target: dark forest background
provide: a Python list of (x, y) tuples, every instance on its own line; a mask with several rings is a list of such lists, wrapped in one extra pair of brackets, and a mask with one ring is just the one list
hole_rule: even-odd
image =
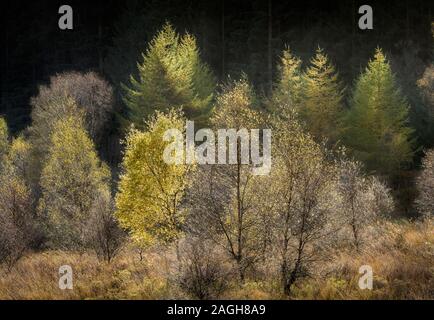
[(110, 0), (81, 1), (75, 0), (66, 2), (74, 8), (74, 31), (61, 31), (58, 27), (58, 8), (65, 2), (53, 0), (34, 1), (6, 0), (1, 3), (0, 48), (0, 113), (6, 117), (12, 132), (17, 132), (29, 124), (30, 109), (29, 98), (37, 93), (38, 86), (48, 81), (50, 76), (68, 70), (95, 70), (102, 74), (118, 89), (121, 81), (126, 82), (130, 74), (135, 72), (136, 64), (149, 41), (165, 21), (169, 21), (181, 32), (188, 31), (197, 37), (203, 60), (210, 65), (219, 80), (223, 80), (229, 75), (236, 78), (242, 71), (247, 74), (259, 92), (267, 93), (280, 54), (286, 43), (304, 61), (308, 61), (319, 44), (325, 50), (335, 65), (345, 83), (350, 84), (365, 66), (375, 48), (380, 45), (389, 57), (411, 103), (418, 104), (412, 96), (416, 80), (420, 78), (432, 54), (430, 25), (433, 6), (432, 1), (369, 1), (374, 11), (374, 30), (361, 31), (358, 27), (358, 8), (367, 1), (269, 1), (265, 0), (245, 1), (211, 1), (177, 0), (126, 1)]

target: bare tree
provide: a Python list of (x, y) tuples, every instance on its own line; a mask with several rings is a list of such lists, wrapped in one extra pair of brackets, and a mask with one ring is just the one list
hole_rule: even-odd
[(342, 200), (342, 215), (346, 224), (350, 226), (354, 244), (357, 250), (362, 243), (362, 234), (365, 228), (370, 225), (373, 220), (381, 215), (385, 215), (391, 212), (393, 208), (393, 200), (388, 189), (378, 178), (372, 177), (368, 177), (364, 174), (362, 165), (358, 162), (344, 160), (339, 164), (340, 170), (339, 192)]
[(85, 126), (95, 143), (99, 142), (103, 135), (104, 128), (108, 121), (111, 115), (113, 107), (113, 90), (108, 82), (107, 82), (94, 72), (83, 73), (75, 72), (67, 72), (55, 76), (50, 79), (50, 86), (40, 86), (38, 96), (32, 98), (31, 102), (32, 108), (33, 132), (40, 135), (47, 136), (44, 130), (49, 129), (46, 122), (55, 122), (63, 117), (68, 110), (63, 107), (65, 103), (58, 103), (63, 101), (67, 98), (71, 98), (76, 106), (83, 111), (85, 120)]
[(253, 187), (255, 177), (247, 176), (246, 168), (230, 168), (230, 166), (200, 166), (194, 176), (192, 184), (187, 193), (189, 212), (187, 227), (192, 234), (205, 238), (224, 250), (236, 265), (237, 270), (240, 280), (244, 282), (246, 271), (250, 268), (260, 259), (264, 252), (263, 229), (263, 220), (257, 209), (259, 194)]
[(7, 267), (9, 271), (13, 266), (23, 255), (30, 246), (35, 238), (36, 232), (36, 221), (33, 215), (34, 210), (32, 209), (33, 205), (30, 192), (22, 180), (15, 176), (6, 174), (3, 171), (0, 184), (0, 263), (4, 263)]
[(94, 250), (99, 258), (110, 263), (116, 255), (121, 247), (125, 235), (119, 226), (114, 216), (114, 202), (110, 194), (107, 190), (102, 190), (96, 198), (91, 209), (90, 215), (85, 232), (85, 236), (88, 243)]
[[(188, 200), (190, 215), (190, 228), (223, 248), (235, 263), (240, 279), (244, 281), (247, 270), (252, 267), (261, 257), (265, 249), (264, 247), (263, 234), (264, 220), (257, 209), (261, 200), (259, 189), (260, 184), (263, 178), (252, 174), (252, 165), (241, 162), (241, 139), (237, 138), (235, 143), (237, 160), (235, 164), (202, 166), (194, 176), (192, 184), (189, 190)], [(241, 80), (224, 87), (223, 93), (217, 98), (216, 111), (211, 120), (216, 129), (227, 128), (238, 130), (245, 128), (259, 128), (261, 120), (259, 113), (254, 110), (253, 105), (254, 99), (252, 90), (246, 80)]]
[(189, 237), (183, 241), (180, 250), (180, 272), (178, 276), (178, 280), (181, 288), (193, 297), (202, 300), (217, 299), (227, 289), (230, 273), (230, 269), (225, 266), (223, 254), (214, 244), (202, 238)]
[(433, 216), (434, 212), (434, 150), (427, 151), (422, 163), (422, 170), (416, 182), (417, 188), (419, 194), (416, 200), (416, 204), (418, 211), (426, 216)]
[(291, 289), (296, 280), (309, 274), (309, 269), (313, 263), (324, 258), (325, 249), (331, 236), (337, 227), (336, 211), (336, 200), (337, 196), (335, 179), (336, 171), (333, 163), (329, 163), (321, 147), (307, 134), (303, 132), (297, 122), (292, 119), (281, 120), (277, 119), (274, 124), (273, 165), (272, 173), (263, 189), (263, 195), (270, 204), (272, 215), (271, 223), (272, 243), (279, 260), (283, 293), (289, 296)]

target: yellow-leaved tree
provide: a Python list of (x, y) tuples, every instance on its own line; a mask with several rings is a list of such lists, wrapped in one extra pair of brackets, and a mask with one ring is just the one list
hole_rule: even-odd
[(46, 161), (43, 168), (40, 182), (42, 191), (42, 195), (39, 205), (39, 211), (47, 217), (49, 233), (53, 247), (78, 248), (84, 244), (85, 240), (82, 232), (89, 217), (89, 213), (94, 202), (100, 192), (109, 188), (110, 173), (108, 167), (99, 160), (93, 143), (85, 129), (82, 118), (77, 116), (70, 116), (57, 122), (54, 126)]
[(169, 164), (164, 159), (164, 152), (171, 142), (164, 139), (165, 131), (175, 129), (182, 133), (186, 130), (184, 119), (180, 111), (173, 110), (167, 113), (157, 112), (146, 124), (146, 132), (132, 128), (126, 139), (126, 149), (122, 164), (123, 172), (120, 178), (119, 189), (116, 199), (116, 215), (122, 227), (128, 230), (134, 241), (141, 247), (157, 243), (167, 244), (177, 239), (181, 232), (185, 217), (185, 211), (180, 208), (187, 184), (187, 174), (194, 166), (183, 164)]

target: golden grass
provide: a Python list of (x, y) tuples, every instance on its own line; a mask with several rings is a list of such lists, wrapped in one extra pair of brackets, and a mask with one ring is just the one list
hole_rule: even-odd
[[(383, 222), (373, 228), (367, 243), (359, 253), (345, 248), (331, 253), (330, 262), (321, 265), (320, 275), (312, 279), (304, 279), (296, 283), (291, 298), (296, 299), (434, 299), (434, 221), (427, 221), (423, 223), (395, 222)], [(143, 260), (130, 248), (126, 248), (111, 264), (98, 261), (94, 255), (56, 251), (29, 254), (20, 260), (10, 272), (0, 268), (0, 299), (156, 299), (189, 298), (179, 288), (173, 278), (174, 259), (173, 254), (160, 248), (147, 252)], [(248, 280), (242, 285), (233, 282), (220, 298), (229, 299), (284, 299), (280, 292), (278, 279), (268, 277), (266, 280)], [(374, 289), (371, 291), (358, 289), (359, 269), (360, 265), (371, 265), (374, 273)], [(61, 265), (70, 265), (73, 269), (74, 290), (60, 290), (58, 284), (59, 279), (58, 270)]]

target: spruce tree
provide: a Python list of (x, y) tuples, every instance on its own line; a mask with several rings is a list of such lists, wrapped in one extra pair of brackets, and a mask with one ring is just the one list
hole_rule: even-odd
[(131, 77), (130, 87), (125, 87), (126, 93), (124, 98), (128, 111), (128, 120), (141, 128), (145, 120), (156, 110), (163, 111), (173, 108), (182, 108), (188, 118), (197, 120), (203, 118), (210, 110), (214, 87), (214, 79), (207, 65), (201, 61), (195, 38), (189, 34), (181, 36), (167, 22), (150, 43), (149, 47), (143, 57), (143, 62), (138, 67), (139, 75), (138, 79)]
[(356, 82), (351, 102), (351, 108), (346, 117), (343, 139), (356, 158), (364, 162), (368, 170), (387, 175), (393, 175), (402, 165), (411, 161), (413, 156), (411, 135), (413, 131), (408, 125), (408, 114), (409, 106), (396, 84), (396, 81), (389, 64), (381, 49), (377, 49), (373, 59), (369, 63), (365, 71)]

